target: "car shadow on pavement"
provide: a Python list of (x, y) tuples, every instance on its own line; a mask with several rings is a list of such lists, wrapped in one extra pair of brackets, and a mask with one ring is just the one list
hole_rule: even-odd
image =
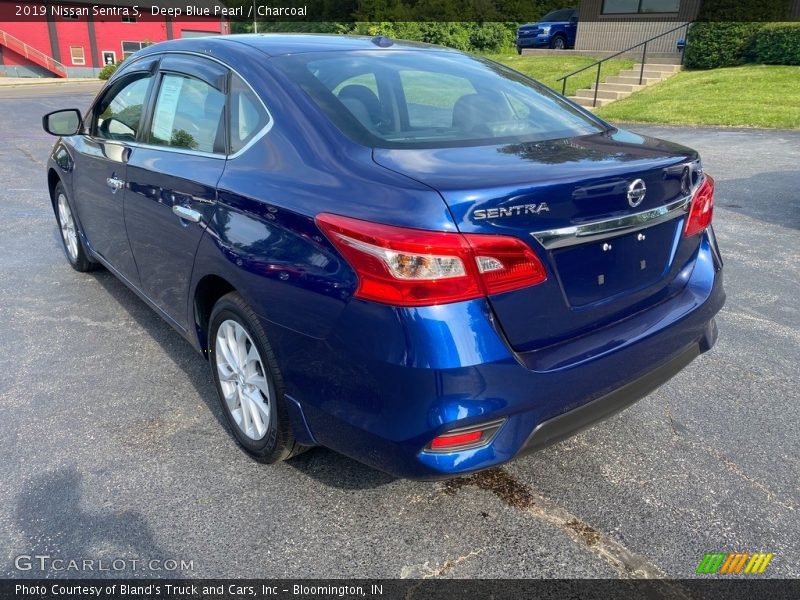
[(286, 462), (288, 465), (328, 487), (345, 490), (360, 490), (373, 489), (398, 481), (396, 477), (363, 464), (345, 456), (323, 447), (315, 447)]
[[(131, 576), (156, 564), (161, 566), (167, 558), (159, 547), (145, 518), (139, 512), (119, 509), (96, 512), (85, 512), (81, 507), (81, 488), (86, 486), (82, 476), (73, 465), (35, 477), (17, 496), (14, 515), (23, 538), (29, 545), (14, 552), (6, 571), (20, 577), (86, 577)], [(158, 570), (159, 577), (177, 577), (178, 573), (167, 570)], [(110, 493), (104, 484), (96, 493), (106, 496)], [(113, 498), (108, 497), (107, 502), (113, 506)]]
[(800, 179), (800, 171), (779, 171), (759, 173), (750, 177), (739, 179), (730, 179), (718, 182), (715, 197), (715, 205), (720, 208), (733, 211), (748, 217), (786, 228), (800, 229), (800, 208), (796, 187)]
[[(207, 362), (188, 342), (132, 291), (106, 269), (90, 273), (97, 282), (163, 350), (178, 368), (185, 372), (194, 389), (227, 434), (233, 439), (227, 420), (221, 410), (214, 385), (210, 375)], [(370, 489), (396, 481), (394, 477), (322, 447), (311, 449), (303, 454), (288, 461), (288, 465), (330, 487), (345, 489)]]
[(176, 331), (151, 308), (123, 283), (107, 270), (103, 269), (90, 274), (97, 282), (161, 348), (163, 351), (178, 368), (185, 372), (195, 391), (207, 406), (218, 422), (228, 431), (228, 425), (219, 405), (214, 385), (210, 375), (207, 361)]

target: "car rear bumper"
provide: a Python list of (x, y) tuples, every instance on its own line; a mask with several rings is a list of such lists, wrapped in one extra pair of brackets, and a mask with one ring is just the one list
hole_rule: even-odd
[[(570, 345), (543, 352), (515, 353), (507, 345), (486, 300), (415, 309), (400, 309), (352, 300), (331, 336), (323, 340), (298, 342), (297, 336), (285, 331), (271, 331), (289, 396), (300, 405), (308, 439), (394, 475), (416, 479), (440, 479), (495, 466), (559, 441), (619, 411), (656, 389), (716, 342), (717, 333), (714, 316), (724, 304), (721, 263), (711, 231), (704, 235), (682, 293), (654, 307)], [(487, 446), (454, 452), (427, 451), (430, 440), (449, 431), (499, 420), (504, 423)]]
[[(557, 443), (589, 427), (614, 415), (651, 393), (674, 376), (701, 354), (701, 343), (697, 343), (693, 343), (672, 359), (617, 389), (585, 404), (546, 420), (536, 426), (517, 454), (517, 457), (532, 453)], [(704, 346), (710, 347), (716, 339), (717, 331), (715, 323), (712, 319), (707, 336), (702, 342)]]

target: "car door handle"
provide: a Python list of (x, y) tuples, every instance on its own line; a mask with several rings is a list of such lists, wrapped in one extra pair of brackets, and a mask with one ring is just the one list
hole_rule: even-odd
[(182, 219), (191, 222), (196, 223), (200, 221), (202, 217), (202, 213), (198, 211), (185, 206), (179, 205), (173, 205), (172, 209), (173, 213)]
[(114, 194), (116, 191), (125, 187), (125, 182), (117, 177), (112, 176), (112, 177), (107, 178), (106, 183), (111, 189)]

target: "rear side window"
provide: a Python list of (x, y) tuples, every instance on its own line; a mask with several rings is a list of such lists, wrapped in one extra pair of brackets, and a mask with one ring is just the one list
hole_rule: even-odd
[(270, 117), (260, 100), (244, 81), (234, 74), (231, 79), (230, 110), (230, 153), (236, 153), (242, 149), (262, 131), (270, 123)]
[(225, 97), (223, 93), (201, 80), (179, 74), (166, 74), (162, 78), (152, 119), (148, 142), (152, 144), (212, 153), (225, 153), (225, 136), (224, 115)]

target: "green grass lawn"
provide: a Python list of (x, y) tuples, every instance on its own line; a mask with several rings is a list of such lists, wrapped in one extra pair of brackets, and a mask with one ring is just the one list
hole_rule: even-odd
[(597, 110), (598, 116), (611, 121), (675, 124), (781, 128), (800, 128), (800, 66), (755, 65), (704, 71), (684, 71), (664, 82)]
[[(556, 81), (559, 77), (596, 62), (596, 58), (589, 57), (549, 55), (541, 56), (521, 56), (512, 51), (508, 53), (485, 55), (490, 59), (503, 64), (539, 81), (561, 93), (562, 83)], [(567, 85), (566, 95), (573, 95), (576, 90), (589, 87), (595, 82), (596, 67), (569, 78)], [(613, 59), (603, 64), (601, 71), (601, 81), (607, 77), (615, 75), (620, 71), (632, 67), (634, 61)]]

